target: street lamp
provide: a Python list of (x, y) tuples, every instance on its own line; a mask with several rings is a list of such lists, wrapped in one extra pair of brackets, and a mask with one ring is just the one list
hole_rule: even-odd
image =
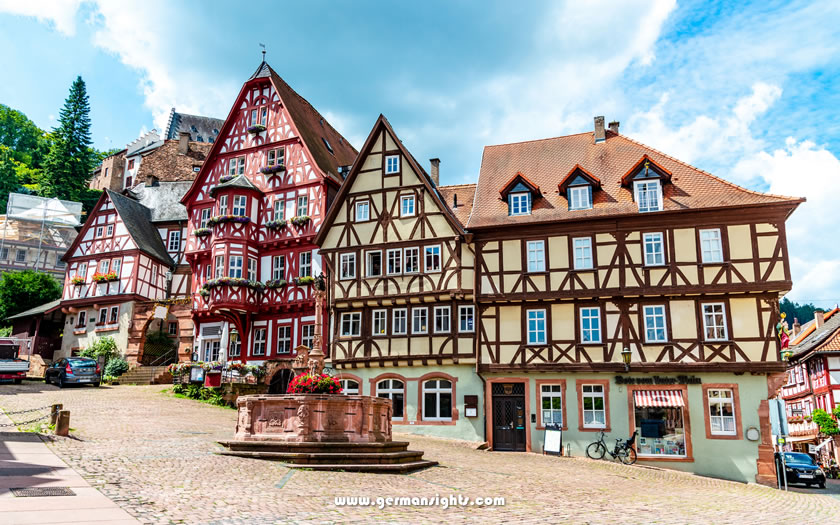
[(632, 358), (632, 354), (631, 350), (626, 346), (621, 353), (622, 359), (625, 366), (625, 371), (629, 373), (631, 360)]

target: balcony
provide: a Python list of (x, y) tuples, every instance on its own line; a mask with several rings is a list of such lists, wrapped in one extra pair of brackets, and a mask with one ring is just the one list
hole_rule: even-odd
[(256, 227), (247, 216), (239, 216), (225, 215), (211, 218), (209, 224), (213, 231), (212, 236), (214, 241), (228, 241), (228, 240), (241, 242), (253, 239), (256, 239)]
[(263, 285), (257, 282), (251, 282), (244, 279), (221, 278), (209, 281), (200, 289), (196, 303), (196, 311), (211, 312), (221, 310), (246, 311), (256, 312), (259, 308)]

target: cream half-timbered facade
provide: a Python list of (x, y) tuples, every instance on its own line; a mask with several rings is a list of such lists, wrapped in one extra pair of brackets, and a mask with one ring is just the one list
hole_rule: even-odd
[[(474, 382), (475, 352), (474, 253), (460, 220), (444, 202), (445, 194), (435, 180), (437, 165), (433, 166), (431, 177), (420, 167), (384, 117), (380, 116), (353, 166), (317, 238), (329, 276), (331, 358), (342, 379), (345, 389), (362, 394), (388, 397), (394, 401), (394, 424), (412, 425), (420, 431), (449, 426), (445, 433), (465, 432), (474, 439), (475, 435), (456, 402), (456, 393), (466, 388), (477, 392)], [(471, 188), (461, 190), (462, 200), (472, 200)]]
[(243, 86), (193, 186), (182, 200), (189, 212), (185, 254), (195, 277), (191, 291), (196, 331), (194, 360), (263, 361), (274, 359), (291, 359), (297, 345), (311, 346), (314, 333), (315, 307), (311, 278), (321, 273), (321, 258), (312, 239), (319, 230), (332, 196), (336, 194), (346, 166), (351, 165), (357, 151), (307, 102), (294, 91), (264, 62)]

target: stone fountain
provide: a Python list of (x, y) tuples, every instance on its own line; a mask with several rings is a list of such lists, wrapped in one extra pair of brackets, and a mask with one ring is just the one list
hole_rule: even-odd
[[(263, 394), (238, 397), (236, 402), (238, 411), (237, 425), (233, 440), (218, 442), (226, 449), (219, 454), (279, 461), (290, 467), (329, 470), (402, 473), (437, 465), (437, 462), (422, 459), (423, 451), (408, 451), (408, 442), (392, 441), (392, 400), (368, 396), (333, 394)], [(292, 366), (296, 375), (303, 373), (321, 374), (323, 370), (325, 357), (321, 349), (323, 320), (322, 316), (325, 286), (322, 274), (315, 282), (316, 318), (312, 349), (303, 346), (296, 348), (297, 354)]]

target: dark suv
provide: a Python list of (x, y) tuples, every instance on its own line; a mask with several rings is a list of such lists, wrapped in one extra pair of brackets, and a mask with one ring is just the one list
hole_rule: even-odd
[(826, 480), (825, 474), (821, 469), (808, 454), (796, 452), (786, 452), (782, 453), (776, 452), (777, 472), (782, 470), (782, 454), (784, 454), (785, 472), (788, 484), (797, 483), (808, 485), (816, 484), (821, 488), (825, 488)]
[(60, 359), (47, 368), (45, 375), (45, 383), (55, 383), (61, 388), (69, 384), (91, 384), (96, 387), (100, 387), (101, 375), (100, 367), (95, 360), (88, 358), (74, 357)]

